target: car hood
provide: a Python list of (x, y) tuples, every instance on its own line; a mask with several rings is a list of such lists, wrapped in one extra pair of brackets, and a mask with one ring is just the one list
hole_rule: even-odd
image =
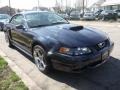
[(41, 36), (48, 39), (49, 41), (52, 40), (57, 40), (61, 45), (69, 47), (80, 47), (91, 46), (99, 43), (102, 42), (107, 39), (107, 37), (105, 33), (101, 31), (97, 30), (93, 28), (88, 28), (81, 26), (70, 24), (59, 24), (61, 25), (56, 25), (44, 27), (36, 28), (35, 28), (31, 30), (39, 36)]

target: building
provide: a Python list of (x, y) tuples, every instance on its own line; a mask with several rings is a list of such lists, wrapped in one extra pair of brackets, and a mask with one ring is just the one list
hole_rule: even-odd
[(120, 0), (108, 0), (101, 5), (103, 7), (104, 7), (105, 10), (117, 10), (115, 9), (120, 10)]
[(98, 1), (94, 3), (94, 4), (89, 7), (92, 11), (96, 11), (100, 9), (103, 9), (102, 4), (107, 0), (98, 0)]

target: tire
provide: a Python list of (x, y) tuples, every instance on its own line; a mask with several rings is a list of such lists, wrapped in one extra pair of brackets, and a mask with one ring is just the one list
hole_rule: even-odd
[(50, 60), (47, 59), (46, 55), (46, 51), (39, 45), (35, 45), (33, 48), (32, 52), (33, 56), (33, 58), (37, 67), (41, 72), (46, 73), (50, 73), (50, 72), (52, 69), (52, 65), (50, 61)]

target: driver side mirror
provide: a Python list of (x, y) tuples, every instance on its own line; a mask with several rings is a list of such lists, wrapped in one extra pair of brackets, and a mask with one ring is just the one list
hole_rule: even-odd
[(24, 25), (20, 25), (16, 26), (17, 29), (21, 29), (25, 30), (26, 29)]

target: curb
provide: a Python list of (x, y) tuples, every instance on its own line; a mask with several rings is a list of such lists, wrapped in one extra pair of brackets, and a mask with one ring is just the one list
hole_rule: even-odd
[(6, 62), (8, 62), (8, 66), (18, 75), (29, 89), (30, 90), (42, 90), (31, 78), (18, 67), (12, 60), (10, 60), (4, 52), (3, 53), (1, 49), (0, 52), (0, 56), (5, 59)]

